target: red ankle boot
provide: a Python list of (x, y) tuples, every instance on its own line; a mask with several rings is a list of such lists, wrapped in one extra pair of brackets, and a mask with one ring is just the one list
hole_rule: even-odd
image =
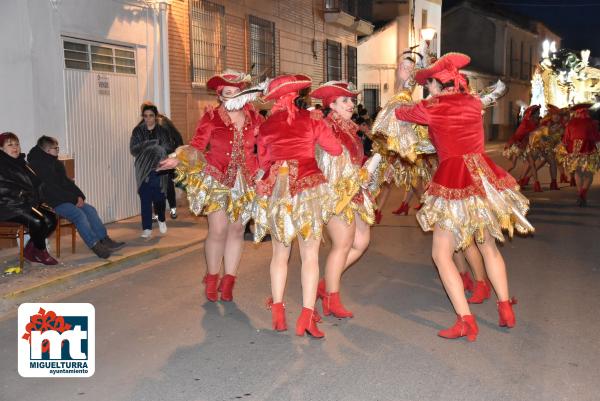
[(461, 278), (463, 283), (463, 287), (465, 291), (472, 291), (473, 289), (473, 282), (471, 278), (471, 276), (469, 272), (463, 272), (465, 273), (460, 273)]
[(534, 184), (534, 192), (543, 192), (543, 191), (541, 187), (541, 185), (539, 181), (535, 181)]
[(466, 336), (468, 341), (475, 341), (478, 334), (478, 327), (474, 315), (470, 315), (460, 316), (457, 315), (457, 319), (454, 325), (448, 329), (442, 330), (438, 332), (438, 336), (449, 339), (453, 339), (461, 337)]
[(323, 278), (319, 280), (317, 290), (317, 299), (322, 299), (327, 295), (326, 288), (326, 283), (324, 278)]
[(550, 186), (550, 190), (559, 190), (559, 188), (557, 184), (557, 180), (555, 179), (551, 181)]
[(471, 297), (467, 299), (468, 303), (477, 304), (481, 304), (486, 299), (490, 298), (491, 290), (487, 281), (488, 280), (482, 281), (476, 281), (474, 287)]
[(205, 285), (205, 294), (207, 299), (212, 302), (216, 302), (218, 299), (218, 291), (217, 286), (219, 279), (219, 274), (209, 274), (207, 273), (204, 277), (203, 282)]
[(320, 338), (324, 337), (324, 333), (319, 330), (313, 316), (313, 310), (305, 307), (303, 307), (302, 311), (296, 323), (296, 336), (302, 336), (306, 333), (315, 338)]
[(269, 298), (267, 302), (267, 308), (271, 310), (272, 316), (272, 324), (273, 330), (280, 331), (287, 331), (287, 325), (285, 315), (285, 306), (283, 302), (273, 303), (273, 299)]
[(391, 212), (394, 214), (397, 215), (407, 215), (409, 211), (409, 207), (408, 203), (404, 202), (403, 201), (399, 208)]
[(232, 296), (233, 289), (235, 284), (236, 276), (231, 275), (226, 273), (222, 278), (220, 282), (219, 289), (221, 292), (221, 300), (224, 301), (229, 302), (233, 300), (233, 294)]
[(562, 173), (564, 174), (561, 174), (560, 179), (560, 183), (569, 183), (569, 180), (566, 174)]
[(382, 212), (380, 210), (376, 210), (375, 213), (375, 222), (376, 224), (380, 224), (382, 219)]
[(352, 312), (347, 310), (341, 302), (339, 291), (335, 293), (329, 293), (324, 297), (322, 301), (323, 311), (324, 315), (328, 316), (331, 314), (338, 318), (351, 318), (354, 316)]
[(517, 303), (517, 299), (513, 298), (507, 301), (498, 301), (497, 304), (499, 316), (499, 327), (505, 327), (512, 328), (516, 325), (516, 321), (512, 306)]

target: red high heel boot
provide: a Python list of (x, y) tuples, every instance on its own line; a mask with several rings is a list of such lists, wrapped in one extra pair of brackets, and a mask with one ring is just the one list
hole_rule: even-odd
[(323, 278), (319, 280), (317, 290), (317, 299), (322, 299), (327, 295), (326, 288), (326, 283), (324, 278)]
[(557, 184), (557, 180), (555, 179), (551, 181), (550, 186), (550, 190), (559, 190), (559, 188)]
[(303, 307), (302, 311), (296, 323), (296, 336), (302, 336), (306, 333), (315, 338), (320, 338), (324, 337), (324, 333), (319, 330), (313, 316), (313, 310), (305, 307)]
[(285, 315), (285, 306), (283, 302), (273, 303), (273, 300), (270, 296), (267, 302), (267, 308), (271, 310), (272, 316), (272, 324), (273, 330), (278, 331), (287, 331), (287, 325)]
[(229, 302), (233, 300), (233, 296), (232, 292), (235, 284), (236, 276), (231, 275), (226, 273), (222, 278), (219, 287), (219, 291), (221, 291), (221, 300), (224, 301)]
[(409, 207), (408, 203), (404, 202), (403, 201), (399, 208), (391, 212), (394, 214), (397, 215), (407, 215), (409, 211)]
[(516, 325), (516, 321), (512, 306), (517, 303), (517, 299), (513, 298), (507, 301), (498, 301), (497, 304), (499, 316), (499, 327), (505, 327), (512, 328)]
[(461, 278), (463, 283), (463, 287), (465, 291), (472, 291), (473, 289), (473, 285), (474, 285), (469, 272), (463, 272), (465, 273), (460, 273)]
[(543, 192), (541, 186), (540, 182), (539, 181), (535, 181), (534, 184), (534, 192)]
[(454, 325), (447, 329), (442, 330), (438, 332), (438, 336), (449, 339), (453, 339), (461, 337), (466, 336), (468, 341), (474, 342), (478, 334), (478, 327), (474, 315), (470, 315), (460, 316), (457, 315), (457, 319)]
[(564, 174), (561, 174), (560, 179), (560, 183), (569, 183), (569, 180), (566, 174), (562, 173)]
[(380, 224), (382, 219), (382, 212), (380, 210), (376, 210), (375, 213), (375, 222), (376, 224)]
[(467, 299), (468, 303), (477, 304), (481, 304), (485, 300), (490, 298), (491, 290), (487, 280), (482, 281), (476, 281), (474, 287), (471, 297)]
[(204, 277), (203, 282), (205, 285), (205, 294), (207, 299), (212, 302), (216, 302), (218, 299), (218, 293), (217, 284), (219, 280), (219, 274), (209, 274), (207, 273)]
[(336, 292), (337, 293), (329, 293), (322, 299), (323, 312), (325, 316), (329, 316), (331, 314), (338, 318), (351, 318), (354, 316), (352, 312), (347, 310), (341, 302), (340, 293)]

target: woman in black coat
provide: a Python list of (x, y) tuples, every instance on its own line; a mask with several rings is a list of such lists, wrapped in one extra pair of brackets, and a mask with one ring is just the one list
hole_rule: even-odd
[(40, 194), (41, 182), (25, 160), (25, 155), (21, 153), (19, 139), (15, 134), (7, 132), (0, 134), (0, 146), (2, 150), (0, 154), (0, 221), (13, 222), (25, 225), (28, 229), (31, 239), (27, 244), (24, 251), (24, 256), (27, 260), (48, 265), (55, 265), (59, 262), (49, 254), (46, 248), (46, 238), (54, 231), (57, 222), (56, 216), (50, 208), (43, 204)]

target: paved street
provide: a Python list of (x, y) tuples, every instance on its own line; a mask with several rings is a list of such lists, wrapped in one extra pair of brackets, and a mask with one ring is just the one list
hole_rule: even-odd
[[(388, 203), (382, 224), (373, 228), (373, 242), (367, 253), (343, 278), (343, 299), (357, 317), (349, 320), (326, 318), (321, 326), (327, 335), (322, 341), (296, 337), (291, 330), (277, 334), (270, 329), (270, 314), (263, 305), (269, 291), (268, 268), (271, 244), (252, 245), (247, 242), (233, 303), (206, 303), (202, 295), (201, 277), (204, 271), (203, 244), (133, 267), (45, 298), (48, 302), (91, 302), (96, 308), (96, 374), (90, 379), (22, 379), (17, 372), (16, 313), (0, 318), (0, 400), (5, 401), (54, 400), (274, 400), (317, 400), (497, 401), (596, 401), (600, 387), (600, 322), (597, 309), (600, 304), (600, 187), (594, 186), (587, 209), (575, 207), (575, 190), (567, 187), (538, 194), (526, 191), (533, 205), (530, 217), (538, 232), (532, 237), (509, 240), (502, 248), (508, 267), (512, 294), (518, 298), (516, 328), (510, 331), (498, 327), (494, 299), (473, 307), (481, 330), (477, 342), (438, 339), (436, 331), (453, 323), (454, 316), (430, 257), (431, 237), (417, 228), (413, 210), (408, 217), (397, 217), (388, 212), (400, 203), (398, 190)], [(299, 256), (296, 250), (292, 257), (286, 298), (288, 324), (292, 329), (300, 308)], [(322, 265), (328, 246), (322, 250)]]

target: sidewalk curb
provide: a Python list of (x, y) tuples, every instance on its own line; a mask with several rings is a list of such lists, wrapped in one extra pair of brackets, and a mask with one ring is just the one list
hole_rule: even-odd
[[(156, 258), (188, 248), (205, 242), (205, 240), (201, 239), (178, 246), (170, 246), (153, 248), (118, 258), (114, 260), (109, 260), (98, 265), (93, 265), (79, 269), (75, 271), (47, 279), (33, 285), (16, 290), (0, 295), (0, 298), (8, 300), (17, 298), (38, 290), (55, 285), (64, 281), (82, 276), (86, 274), (102, 270), (108, 270), (119, 266), (129, 262), (134, 262), (138, 259), (144, 259), (152, 254), (156, 254)], [(128, 267), (132, 267), (137, 264)]]

